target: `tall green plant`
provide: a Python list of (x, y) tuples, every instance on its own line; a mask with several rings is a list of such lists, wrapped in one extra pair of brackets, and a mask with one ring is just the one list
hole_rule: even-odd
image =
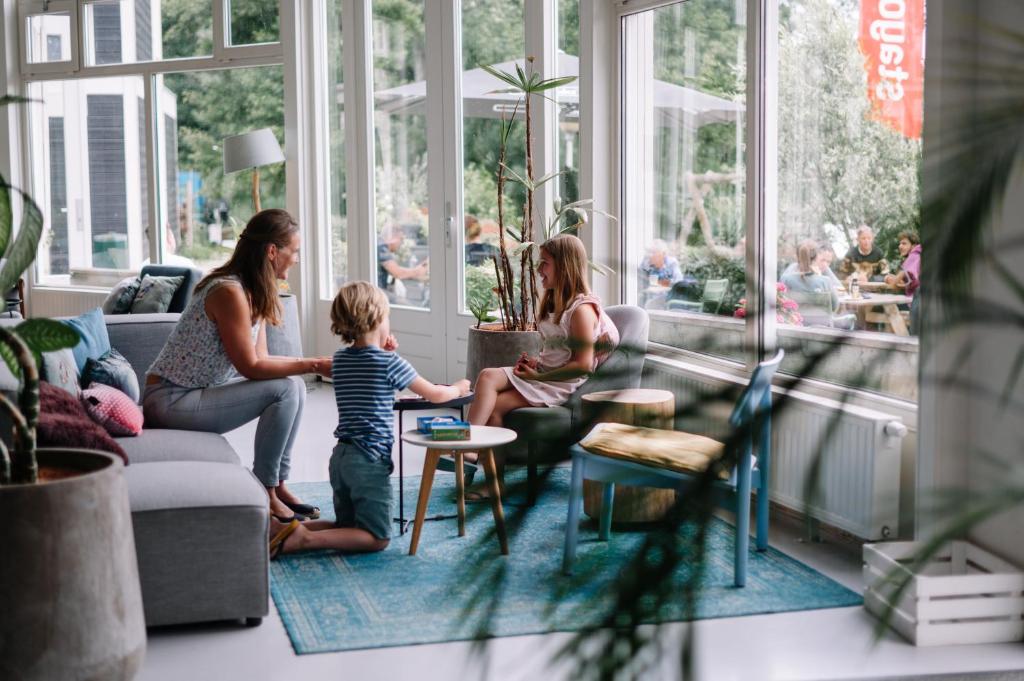
[[(586, 223), (588, 211), (615, 218), (592, 207), (593, 199), (586, 199), (564, 204), (556, 201), (554, 217), (537, 230), (535, 196), (537, 189), (561, 175), (561, 171), (547, 174), (539, 178), (535, 176), (533, 156), (533, 128), (532, 109), (534, 96), (548, 97), (543, 93), (576, 81), (575, 75), (544, 79), (532, 70), (533, 57), (526, 57), (528, 72), (517, 64), (513, 74), (482, 64), (481, 69), (510, 86), (497, 92), (521, 94), (525, 117), (525, 175), (518, 174), (507, 165), (508, 140), (521, 102), (516, 103), (511, 117), (503, 120), (497, 173), (497, 201), (499, 232), (499, 253), (494, 259), (503, 329), (507, 331), (527, 331), (536, 322), (539, 298), (535, 270), (538, 243), (561, 233), (577, 230)], [(520, 184), (527, 190), (521, 228), (517, 230), (507, 226), (504, 206), (505, 184), (510, 180)], [(593, 268), (603, 273), (611, 272), (606, 266), (591, 264)], [(514, 248), (508, 249), (506, 235), (518, 242)], [(518, 259), (518, 274), (513, 267), (513, 259)]]
[[(39, 379), (37, 367), (42, 353), (72, 347), (80, 341), (78, 333), (65, 324), (47, 319), (30, 319), (13, 328), (0, 327), (0, 356), (20, 382), (16, 402), (0, 394), (0, 409), (7, 413), (13, 425), (13, 447), (9, 450), (0, 439), (0, 484), (36, 482), (38, 471), (36, 455), (36, 429), (39, 413)], [(35, 259), (44, 224), (42, 213), (33, 199), (25, 192), (13, 186), (0, 173), (0, 253), (4, 254), (0, 272), (0, 291), (10, 290)], [(22, 219), (17, 234), (13, 234), (13, 198), (15, 194), (22, 198)], [(25, 98), (13, 96), (0, 97), (0, 106), (29, 102)]]

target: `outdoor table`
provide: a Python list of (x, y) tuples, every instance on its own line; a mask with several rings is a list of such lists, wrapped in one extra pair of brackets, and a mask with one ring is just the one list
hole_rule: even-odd
[[(464, 407), (473, 401), (475, 394), (472, 392), (444, 403), (433, 403), (419, 396), (395, 398), (393, 407), (398, 417), (398, 430), (401, 434), (404, 430), (404, 412), (409, 411), (421, 411), (450, 408), (459, 410), (460, 420), (464, 420)], [(392, 520), (399, 523), (400, 535), (403, 535), (409, 522), (404, 518), (404, 439), (399, 437), (399, 517)], [(440, 520), (455, 517), (450, 515), (444, 515), (430, 518), (428, 520)]]
[(484, 470), (502, 555), (509, 553), (493, 448), (514, 441), (517, 436), (516, 432), (506, 428), (473, 425), (470, 440), (444, 441), (435, 441), (428, 435), (415, 430), (406, 431), (401, 435), (404, 441), (427, 448), (409, 553), (414, 556), (417, 550), (437, 463), (442, 455), (450, 453), (455, 456), (456, 482), (458, 513), (458, 533), (460, 537), (465, 535), (465, 490), (463, 468), (463, 453), (468, 450), (478, 452), (478, 462)]
[[(906, 295), (879, 293), (870, 293), (855, 299), (848, 296), (842, 296), (839, 300), (841, 306), (854, 311), (857, 317), (857, 328), (865, 328), (868, 321), (881, 321), (888, 324), (894, 333), (901, 336), (909, 336), (909, 331), (897, 305), (912, 303), (912, 298)], [(884, 313), (876, 318), (868, 319), (869, 310), (874, 307), (882, 307)]]
[(860, 282), (859, 287), (861, 291), (884, 293), (902, 293), (904, 289), (902, 286), (891, 285), (883, 281), (870, 281), (866, 282)]

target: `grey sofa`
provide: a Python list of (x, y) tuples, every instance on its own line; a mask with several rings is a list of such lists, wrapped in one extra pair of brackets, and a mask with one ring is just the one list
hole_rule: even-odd
[[(128, 455), (129, 465), (125, 467), (146, 624), (152, 626), (238, 619), (255, 626), (268, 611), (269, 571), (267, 546), (268, 508), (266, 493), (223, 436), (210, 433), (145, 428), (139, 436), (115, 438)], [(179, 314), (114, 315), (105, 317), (111, 345), (128, 359), (144, 387), (144, 375), (177, 322)], [(19, 320), (0, 320), (5, 325), (17, 324)]]
[[(265, 491), (221, 434), (145, 428), (138, 437), (115, 438), (128, 454), (130, 464), (126, 471), (146, 622), (150, 626), (242, 618), (253, 626), (268, 612), (268, 505)], [(180, 315), (172, 314), (115, 315), (105, 317), (112, 347), (124, 354), (138, 374), (141, 387), (145, 384), (144, 373), (156, 357)]]

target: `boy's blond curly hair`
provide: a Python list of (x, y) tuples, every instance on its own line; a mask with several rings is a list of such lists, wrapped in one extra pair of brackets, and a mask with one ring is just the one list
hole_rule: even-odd
[(380, 326), (389, 311), (388, 299), (382, 290), (365, 281), (357, 281), (343, 285), (339, 290), (333, 302), (331, 310), (331, 332), (341, 337), (343, 341), (351, 343)]

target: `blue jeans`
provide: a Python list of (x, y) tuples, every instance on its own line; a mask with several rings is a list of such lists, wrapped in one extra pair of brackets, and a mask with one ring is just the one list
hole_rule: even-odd
[(211, 432), (222, 434), (259, 418), (254, 445), (254, 474), (267, 487), (274, 487), (289, 477), (291, 452), (300, 422), (306, 395), (305, 385), (300, 376), (267, 380), (235, 379), (227, 383), (206, 388), (185, 388), (165, 380), (146, 386), (143, 401), (146, 427), (151, 427)]

